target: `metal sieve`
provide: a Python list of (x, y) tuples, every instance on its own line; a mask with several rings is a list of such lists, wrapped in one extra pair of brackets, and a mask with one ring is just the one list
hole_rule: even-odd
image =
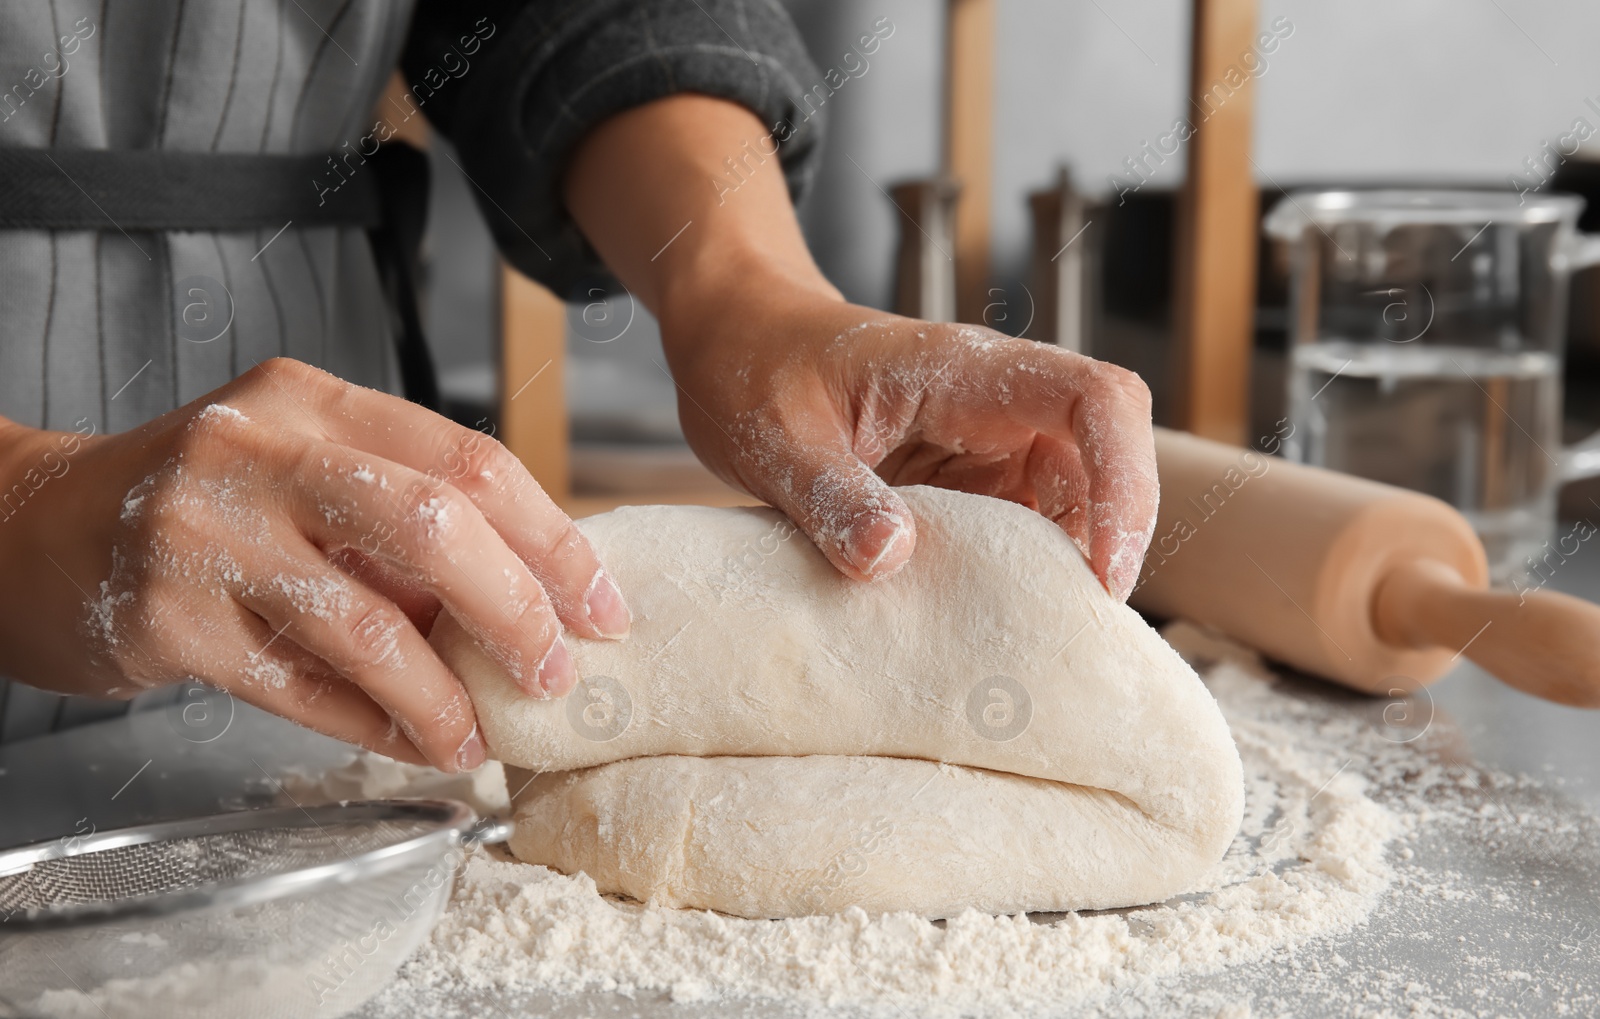
[(473, 844), (505, 840), (509, 823), (477, 819), (471, 808), (453, 801), (391, 800), (243, 811), (75, 837), (0, 852), (0, 1016), (72, 1019), (337, 1016), (355, 1009), (377, 992), (427, 936), (448, 898), (455, 873)]

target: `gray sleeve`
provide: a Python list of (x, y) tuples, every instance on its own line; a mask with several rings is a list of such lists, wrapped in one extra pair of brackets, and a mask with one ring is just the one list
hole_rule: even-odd
[(401, 64), (420, 110), (452, 141), (502, 253), (519, 270), (564, 295), (580, 281), (603, 270), (600, 261), (568, 215), (560, 194), (563, 171), (573, 148), (589, 129), (613, 114), (675, 93), (694, 92), (725, 98), (750, 108), (770, 131), (792, 193), (798, 201), (815, 166), (822, 132), (821, 106), (806, 101), (820, 79), (789, 16), (776, 0), (421, 0)]

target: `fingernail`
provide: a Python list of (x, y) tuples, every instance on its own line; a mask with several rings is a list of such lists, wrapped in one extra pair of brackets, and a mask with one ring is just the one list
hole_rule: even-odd
[(604, 570), (598, 570), (585, 593), (585, 606), (589, 621), (601, 636), (612, 639), (620, 639), (628, 634), (631, 624), (631, 614), (624, 601), (620, 591)]
[(910, 535), (910, 529), (906, 522), (896, 517), (884, 516), (873, 516), (859, 522), (851, 528), (845, 543), (846, 555), (857, 568), (871, 579), (883, 579), (898, 571), (898, 567), (880, 575), (876, 571)]
[(1119, 602), (1127, 602), (1138, 586), (1140, 573), (1137, 569), (1132, 571), (1119, 571), (1113, 578), (1112, 595)]
[(1131, 536), (1119, 543), (1113, 553), (1107, 570), (1109, 591), (1118, 601), (1126, 602), (1137, 586), (1144, 560), (1145, 543), (1137, 536)]
[(539, 682), (546, 696), (561, 696), (568, 692), (576, 683), (576, 672), (570, 655), (562, 639), (558, 637), (541, 663), (538, 672)]
[(476, 726), (457, 751), (456, 760), (457, 771), (471, 771), (481, 766), (487, 758), (485, 746)]

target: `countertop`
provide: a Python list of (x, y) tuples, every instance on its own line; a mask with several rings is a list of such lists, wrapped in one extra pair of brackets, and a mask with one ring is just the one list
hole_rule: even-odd
[[(1461, 953), (1443, 943), (1495, 938), (1493, 954), (1502, 968), (1510, 964), (1529, 978), (1526, 992), (1539, 996), (1541, 975), (1583, 969), (1588, 985), (1600, 978), (1600, 951), (1590, 947), (1567, 957), (1560, 931), (1600, 932), (1600, 821), (1600, 715), (1545, 703), (1501, 684), (1466, 661), (1405, 708), (1414, 716), (1455, 728), (1477, 764), (1538, 779), (1540, 797), (1566, 803), (1586, 838), (1582, 852), (1509, 912), (1492, 916), (1439, 903), (1417, 902), (1399, 912), (1383, 906), (1367, 926), (1321, 951), (1354, 970), (1351, 981), (1410, 967), (1438, 978), (1429, 999), (1470, 1014), (1544, 1013), (1544, 1006), (1525, 1008), (1533, 999), (1507, 999), (1505, 990), (1472, 991)], [(277, 792), (275, 777), (293, 771), (313, 775), (349, 759), (350, 749), (214, 693), (185, 719), (173, 708), (90, 725), (53, 737), (0, 746), (0, 847), (268, 801)], [(1304, 1015), (1343, 1015), (1342, 1006), (1297, 998), (1276, 964), (1254, 964), (1142, 989), (1141, 1007), (1164, 1014), (1179, 1001), (1213, 1001), (1219, 988), (1256, 988), (1250, 997)], [(720, 1016), (785, 1014), (769, 1005), (696, 1007), (602, 995), (493, 1003), (503, 1014)], [(1454, 870), (1493, 885), (1526, 880), (1533, 864), (1515, 845), (1437, 846)], [(1600, 602), (1600, 547), (1590, 547), (1566, 562), (1548, 586)], [(452, 1013), (489, 1014), (475, 998), (455, 1000)], [(1382, 711), (1385, 703), (1351, 697), (1352, 711)], [(1393, 1001), (1394, 1013), (1407, 1013), (1405, 1001)]]

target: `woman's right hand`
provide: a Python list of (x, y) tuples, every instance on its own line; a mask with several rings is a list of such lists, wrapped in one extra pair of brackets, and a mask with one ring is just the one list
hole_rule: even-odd
[(532, 696), (563, 695), (577, 679), (561, 637), (562, 625), (587, 638), (620, 638), (631, 621), (623, 599), (582, 534), (500, 442), (400, 399), (354, 386), (297, 361), (269, 360), (214, 393), (128, 432), (82, 439), (5, 424), (0, 433), (0, 486), (10, 495), (0, 533), (0, 673), (58, 692), (120, 697), (194, 677), (316, 730), (397, 757), (453, 771), (477, 767), (486, 755), (467, 692), (424, 637), (441, 608), (453, 614)]

